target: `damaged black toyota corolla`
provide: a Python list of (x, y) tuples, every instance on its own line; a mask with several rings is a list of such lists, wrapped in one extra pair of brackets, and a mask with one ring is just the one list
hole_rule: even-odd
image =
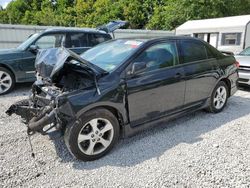
[(79, 56), (64, 48), (45, 50), (39, 53), (36, 61), (37, 79), (32, 88), (32, 94), (28, 100), (21, 101), (11, 106), (6, 113), (10, 115), (14, 113), (21, 116), (28, 127), (28, 133), (32, 134), (36, 132), (46, 134), (53, 129), (60, 130), (64, 135), (66, 144), (72, 155), (81, 160), (85, 161), (98, 159), (107, 153), (114, 145), (120, 137), (129, 136), (152, 125), (163, 124), (165, 120), (177, 117), (196, 110), (205, 109), (215, 113), (219, 112), (225, 107), (228, 98), (236, 92), (238, 75), (237, 68), (237, 63), (233, 57), (224, 55), (208, 44), (201, 40), (184, 37), (169, 37), (158, 39), (117, 39), (98, 45)]

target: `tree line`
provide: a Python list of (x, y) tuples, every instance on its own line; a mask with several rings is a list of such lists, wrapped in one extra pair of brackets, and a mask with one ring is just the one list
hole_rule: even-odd
[(0, 23), (11, 24), (40, 25), (90, 27), (95, 27), (108, 22), (111, 20), (125, 20), (129, 22), (129, 28), (138, 29), (154, 29), (171, 30), (188, 20), (221, 17), (239, 15), (250, 14), (250, 0), (14, 0), (9, 3), (5, 9), (0, 6)]

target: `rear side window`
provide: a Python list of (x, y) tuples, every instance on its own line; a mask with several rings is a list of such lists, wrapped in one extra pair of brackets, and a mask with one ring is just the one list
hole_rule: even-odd
[(195, 41), (180, 41), (180, 45), (181, 53), (182, 62), (185, 63), (193, 62), (207, 59), (207, 53), (205, 45), (204, 46), (201, 42)]
[(66, 48), (73, 48), (86, 47), (90, 46), (88, 44), (88, 40), (87, 33), (69, 33), (66, 38), (65, 45)]
[(106, 41), (111, 39), (110, 35), (101, 34), (97, 34), (93, 33), (95, 34), (90, 34), (90, 46), (94, 46)]

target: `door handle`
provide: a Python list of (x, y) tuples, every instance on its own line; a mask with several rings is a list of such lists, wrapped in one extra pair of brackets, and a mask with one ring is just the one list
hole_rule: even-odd
[(177, 78), (181, 78), (182, 76), (182, 74), (180, 73), (176, 73), (174, 77), (177, 79)]

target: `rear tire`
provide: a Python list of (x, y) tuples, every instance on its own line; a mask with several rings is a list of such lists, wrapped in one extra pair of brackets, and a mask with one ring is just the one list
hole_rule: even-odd
[(224, 108), (226, 106), (229, 95), (229, 89), (225, 82), (221, 81), (215, 87), (210, 98), (210, 103), (208, 108), (206, 109), (210, 112), (213, 113), (217, 113), (221, 112)]
[(15, 84), (15, 79), (13, 73), (7, 69), (3, 67), (0, 67), (0, 95), (3, 95), (8, 93), (14, 88)]
[(90, 161), (98, 159), (102, 157), (108, 153), (113, 147), (117, 142), (119, 138), (119, 124), (117, 119), (109, 110), (102, 108), (92, 110), (83, 115), (75, 122), (71, 125), (66, 128), (64, 136), (65, 142), (68, 149), (74, 157), (80, 160), (85, 161)]

